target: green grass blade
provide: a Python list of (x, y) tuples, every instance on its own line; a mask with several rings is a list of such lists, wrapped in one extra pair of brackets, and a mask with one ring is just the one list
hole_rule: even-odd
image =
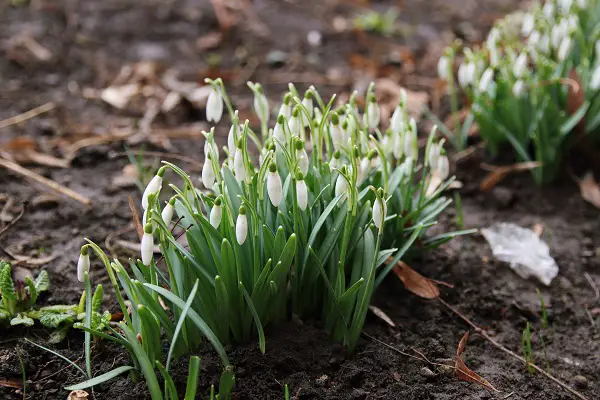
[(65, 387), (64, 389), (69, 391), (80, 390), (86, 389), (105, 382), (111, 380), (117, 376), (134, 369), (132, 366), (121, 366), (101, 375), (97, 376), (93, 378), (77, 384)]
[(198, 378), (200, 370), (200, 357), (196, 356), (192, 356), (189, 361), (188, 374), (187, 384), (186, 389), (184, 400), (194, 400), (196, 396), (197, 389), (198, 383)]
[(163, 377), (165, 384), (165, 398), (171, 400), (180, 400), (173, 380), (171, 376), (165, 368), (160, 362), (156, 359), (155, 364), (157, 368)]
[(189, 295), (184, 307), (181, 311), (174, 333), (169, 350), (165, 369), (168, 374), (171, 358), (178, 338), (189, 310), (190, 310), (191, 306), (197, 291), (199, 283), (197, 279)]
[(57, 352), (36, 343), (26, 338), (23, 339), (23, 340), (33, 345), (54, 355), (60, 358), (76, 368), (83, 376), (87, 377), (87, 375), (85, 371), (75, 363), (66, 357)]
[(240, 280), (239, 284), (243, 295), (252, 314), (258, 331), (259, 337), (259, 347), (262, 354), (264, 354), (266, 349), (265, 337), (263, 327), (253, 303), (244, 286)]
[(153, 400), (163, 400), (162, 390), (161, 389), (157, 379), (153, 364), (139, 342), (137, 336), (128, 326), (121, 322), (120, 326), (125, 335), (127, 340), (132, 347), (134, 356), (135, 356), (140, 366), (141, 371), (146, 381), (147, 386)]

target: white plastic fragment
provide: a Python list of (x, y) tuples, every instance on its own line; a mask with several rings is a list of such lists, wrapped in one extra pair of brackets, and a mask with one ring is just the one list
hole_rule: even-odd
[(491, 246), (494, 256), (501, 261), (508, 262), (513, 270), (520, 276), (525, 279), (533, 276), (548, 287), (552, 280), (557, 276), (559, 268), (555, 261), (550, 255), (549, 248), (547, 244), (536, 235), (536, 233), (529, 229), (523, 228), (511, 223), (496, 223), (489, 227), (481, 229), (482, 234)]

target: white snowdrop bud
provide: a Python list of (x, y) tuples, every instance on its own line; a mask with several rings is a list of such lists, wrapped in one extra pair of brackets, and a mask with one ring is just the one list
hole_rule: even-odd
[(450, 65), (449, 58), (445, 55), (444, 55), (439, 58), (437, 69), (438, 67), (438, 74), (439, 78), (445, 81), (449, 80), (450, 76)]
[(571, 32), (576, 30), (578, 28), (579, 24), (579, 19), (577, 15), (571, 14), (567, 19), (567, 24), (566, 22), (567, 28), (568, 26), (567, 32)]
[(437, 165), (438, 160), (440, 156), (440, 152), (442, 148), (441, 144), (438, 142), (433, 142), (430, 147), (429, 152), (426, 156), (427, 156), (427, 165), (432, 169), (436, 167)]
[(409, 157), (415, 159), (417, 155), (417, 143), (416, 130), (408, 129), (404, 136), (403, 152), (405, 157)]
[(172, 220), (172, 219), (174, 212), (175, 197), (172, 197), (166, 205), (161, 214), (162, 219), (166, 226), (168, 227)]
[(440, 154), (435, 167), (435, 172), (441, 180), (445, 180), (449, 175), (449, 161), (445, 153), (445, 152), (442, 154)]
[(387, 210), (387, 206), (386, 202), (382, 199), (376, 197), (373, 207), (372, 215), (375, 226), (381, 231), (383, 226), (383, 223), (386, 217)]
[(216, 178), (212, 162), (211, 161), (209, 156), (205, 161), (205, 162), (202, 169), (202, 182), (206, 189), (211, 189), (213, 186)]
[(77, 265), (77, 278), (80, 282), (84, 282), (85, 274), (87, 271), (89, 274), (90, 266), (90, 261), (89, 254), (88, 245), (84, 245), (81, 249)]
[(269, 119), (269, 115), (270, 113), (268, 100), (262, 91), (261, 87), (257, 85), (257, 92), (256, 90), (253, 103), (254, 109), (256, 114), (262, 122), (267, 122)]
[(525, 84), (523, 80), (517, 80), (513, 86), (512, 90), (515, 97), (519, 98), (524, 94), (525, 88)]
[(273, 135), (277, 149), (279, 149), (283, 146), (285, 146), (286, 140), (284, 127), (283, 125), (285, 122), (283, 115), (279, 115), (278, 120), (275, 126), (273, 133)]
[(535, 18), (533, 14), (531, 13), (526, 13), (523, 18), (521, 32), (523, 36), (529, 36), (532, 32), (535, 26)]
[(297, 107), (292, 111), (292, 115), (288, 123), (290, 131), (292, 135), (293, 136), (297, 136), (302, 137), (303, 133), (303, 123), (301, 118), (300, 111)]
[(314, 112), (313, 107), (313, 95), (312, 91), (308, 90), (307, 90), (304, 97), (302, 101), (303, 106), (307, 109), (310, 116), (312, 118), (314, 114), (312, 113)]
[(527, 40), (527, 42), (530, 48), (536, 48), (540, 41), (541, 37), (541, 35), (539, 31), (535, 30), (531, 32)]
[(283, 103), (282, 104), (280, 108), (278, 116), (284, 116), (286, 120), (290, 119), (292, 113), (292, 109), (291, 102), (292, 97), (291, 93), (287, 93), (284, 97)]
[(213, 226), (217, 230), (219, 226), (222, 218), (222, 202), (221, 197), (217, 197), (211, 210), (210, 215), (209, 217), (211, 226)]
[(464, 88), (468, 87), (471, 83), (471, 76), (469, 68), (471, 64), (472, 65), (474, 66), (474, 64), (470, 63), (464, 63), (459, 66), (458, 73), (458, 81), (460, 86)]
[(482, 75), (479, 82), (478, 89), (479, 92), (485, 92), (487, 91), (489, 86), (493, 79), (494, 75), (494, 70), (491, 68), (487, 68)]
[(162, 179), (164, 174), (166, 170), (165, 167), (161, 167), (158, 171), (156, 175), (151, 179), (143, 193), (142, 198), (142, 207), (145, 211), (148, 207), (148, 198), (151, 194), (155, 194), (159, 192), (162, 186)]
[[(341, 198), (342, 203), (347, 196), (347, 182), (345, 178), (343, 177), (341, 173), (340, 173), (337, 178), (335, 186), (335, 195), (336, 197), (342, 195), (343, 195), (342, 200)], [(345, 166), (340, 167), (343, 169)]]
[(403, 131), (405, 127), (404, 114), (404, 110), (398, 105), (395, 109), (392, 115), (390, 123), (390, 127), (393, 133), (399, 133)]
[(550, 40), (549, 35), (545, 34), (541, 36), (537, 47), (539, 51), (543, 53), (544, 54), (549, 54), (550, 50)]
[(560, 62), (562, 62), (569, 56), (572, 46), (572, 39), (568, 36), (562, 40), (559, 48), (557, 53), (557, 57)]
[(296, 184), (296, 188), (297, 202), (299, 207), (302, 211), (306, 210), (308, 202), (308, 192), (306, 184), (303, 178), (304, 178), (302, 174), (300, 174), (297, 179)]
[[(204, 144), (204, 154), (205, 158), (208, 158), (209, 154), (214, 154), (218, 163), (219, 160), (219, 151), (218, 147), (214, 141), (215, 140), (206, 140)], [(211, 150), (211, 146), (212, 148), (212, 153)]]
[(553, 2), (551, 1), (547, 1), (544, 5), (542, 9), (543, 13), (547, 19), (551, 19), (554, 17), (555, 7)]
[(298, 166), (303, 175), (306, 176), (308, 172), (309, 168), (309, 161), (307, 153), (305, 149), (304, 148), (304, 144), (302, 141), (298, 141), (295, 143), (296, 151), (296, 156), (298, 160)]
[(396, 159), (400, 159), (404, 153), (404, 139), (402, 131), (401, 131), (397, 133), (393, 133), (393, 154)]
[(375, 129), (379, 125), (380, 119), (380, 110), (376, 99), (374, 95), (372, 95), (369, 102), (367, 111), (368, 117), (368, 125), (370, 129)]
[(244, 163), (243, 153), (241, 148), (237, 148), (237, 149), (234, 156), (234, 172), (236, 179), (240, 182), (246, 179), (247, 175), (247, 172), (245, 168)]
[(335, 151), (329, 164), (331, 168), (337, 168), (341, 166), (341, 154), (339, 150)]
[(587, 5), (587, 0), (577, 0), (577, 4), (580, 9), (585, 9)]
[(573, 4), (573, 0), (558, 0), (557, 5), (558, 3), (559, 10), (563, 13), (568, 13), (568, 12), (571, 8)]
[(269, 166), (269, 171), (267, 175), (267, 192), (271, 202), (273, 206), (278, 207), (282, 199), (282, 182), (280, 177), (277, 171), (275, 163), (271, 162)]
[(370, 163), (368, 158), (364, 157), (361, 161), (358, 167), (357, 176), (357, 183), (356, 181), (357, 186), (361, 184), (363, 182), (367, 175)]
[(592, 77), (590, 81), (590, 89), (595, 91), (600, 89), (600, 63), (594, 70), (592, 74)]
[(222, 117), (223, 111), (223, 99), (220, 93), (221, 92), (214, 87), (208, 97), (206, 108), (206, 115), (207, 121), (212, 122), (218, 123)]
[(242, 245), (246, 241), (248, 230), (248, 225), (245, 206), (241, 206), (239, 210), (239, 214), (237, 218), (236, 225), (236, 239), (239, 245)]
[(227, 141), (227, 145), (230, 156), (231, 155), (235, 152), (236, 146), (235, 144), (238, 139), (239, 133), (244, 128), (238, 127), (238, 135), (236, 136), (235, 128), (237, 128), (233, 125), (232, 125), (229, 131)]
[(520, 53), (516, 60), (514, 64), (513, 71), (514, 75), (518, 78), (520, 78), (524, 76), (527, 70), (527, 55), (523, 52), (521, 53)]
[(490, 61), (490, 65), (493, 67), (498, 67), (498, 66), (500, 62), (500, 54), (497, 48), (490, 48), (489, 51)]
[(152, 230), (152, 224), (146, 224), (144, 228), (144, 233), (142, 237), (141, 244), (141, 255), (142, 263), (148, 267), (151, 263), (153, 258), (154, 244), (154, 240)]
[(330, 133), (333, 144), (335, 149), (338, 150), (343, 147), (344, 143), (345, 134), (340, 124), (339, 117), (337, 113), (333, 113), (331, 118), (330, 129)]

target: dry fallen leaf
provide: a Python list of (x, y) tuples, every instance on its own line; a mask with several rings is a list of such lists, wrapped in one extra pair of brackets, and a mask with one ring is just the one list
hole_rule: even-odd
[(23, 381), (19, 379), (0, 379), (0, 387), (4, 387), (18, 389), (22, 389), (23, 387)]
[(6, 158), (21, 164), (35, 164), (49, 167), (66, 168), (70, 165), (69, 160), (65, 159), (61, 159), (48, 154), (42, 153), (37, 151), (37, 144), (35, 140), (29, 137), (22, 136), (14, 139), (5, 144), (0, 150), (0, 153)]
[(140, 92), (140, 86), (136, 83), (132, 84), (127, 84), (120, 86), (111, 86), (103, 90), (102, 91), (100, 96), (102, 100), (114, 107), (120, 109), (124, 109), (127, 105), (133, 96)]
[(369, 310), (375, 314), (378, 317), (388, 324), (389, 326), (394, 327), (396, 326), (389, 316), (379, 308), (373, 305), (369, 305)]
[(123, 169), (121, 173), (119, 173), (113, 177), (112, 181), (112, 185), (119, 188), (134, 187), (139, 177), (139, 172), (136, 166), (132, 164), (127, 164)]
[(396, 274), (404, 284), (407, 289), (418, 296), (429, 299), (433, 299), (439, 297), (439, 289), (435, 283), (429, 279), (423, 276), (408, 266), (405, 262), (399, 261), (394, 267), (394, 271)]
[(587, 201), (593, 205), (597, 208), (600, 208), (600, 187), (596, 181), (592, 173), (588, 171), (580, 182), (579, 180), (580, 191), (582, 198)]
[[(402, 87), (392, 79), (388, 78), (381, 78), (376, 80), (375, 85), (378, 97), (389, 98), (389, 101), (385, 102), (386, 104), (390, 104), (392, 111), (398, 103)], [(408, 114), (418, 120), (422, 114), (424, 107), (429, 103), (429, 93), (420, 90), (419, 92), (406, 89), (407, 101), (406, 106)]]
[(87, 400), (89, 396), (90, 395), (86, 392), (82, 390), (76, 390), (69, 393), (67, 400)]
[[(567, 104), (566, 104), (568, 115), (573, 116), (584, 103), (585, 99), (585, 93), (582, 89), (581, 80), (576, 70), (572, 68), (569, 74), (569, 78), (571, 82), (568, 87)], [(583, 133), (585, 130), (585, 118), (581, 118), (581, 120), (576, 124), (576, 129)]]
[(525, 171), (533, 169), (541, 166), (541, 162), (523, 162), (505, 166), (500, 166), (500, 167), (483, 164), (482, 165), (484, 168), (492, 171), (484, 178), (480, 184), (480, 191), (488, 191), (492, 189), (509, 174), (518, 171)]
[(486, 380), (468, 368), (462, 360), (461, 356), (465, 349), (469, 334), (467, 331), (463, 336), (459, 343), (457, 350), (457, 356), (455, 364), (455, 374), (458, 379), (469, 382), (478, 383), (486, 388), (498, 392), (500, 392), (495, 388)]

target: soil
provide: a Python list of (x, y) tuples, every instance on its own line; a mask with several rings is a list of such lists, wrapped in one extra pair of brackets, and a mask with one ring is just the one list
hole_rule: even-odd
[[(83, 88), (106, 88), (124, 65), (147, 59), (179, 72), (181, 79), (194, 80), (216, 72), (207, 65), (216, 54), (222, 58), (218, 73), (244, 79), (227, 79), (239, 109), (252, 102), (244, 80), (262, 81), (268, 93), (280, 93), (289, 80), (315, 84), (326, 93), (347, 92), (353, 86), (385, 74), (414, 90), (434, 91), (435, 64), (442, 49), (456, 35), (468, 41), (481, 41), (494, 19), (521, 6), (519, 1), (387, 1), (373, 1), (370, 6), (380, 11), (397, 4), (402, 10), (399, 20), (404, 35), (388, 38), (362, 33), (338, 32), (332, 27), (337, 18), (352, 18), (366, 2), (256, 0), (250, 3), (255, 13), (246, 13), (213, 50), (199, 50), (197, 40), (218, 29), (218, 23), (209, 1), (94, 0), (82, 1), (33, 0), (27, 5), (0, 4), (0, 88), (0, 121), (51, 100), (57, 108), (26, 123), (1, 130), (2, 147), (17, 138), (32, 138), (41, 150), (61, 156), (61, 144), (136, 122), (140, 116), (82, 97)], [(537, 330), (541, 325), (541, 305), (535, 288), (540, 289), (548, 309), (549, 328), (544, 330), (545, 352), (538, 334), (533, 334), (534, 361), (589, 399), (600, 398), (600, 366), (599, 300), (585, 273), (600, 287), (600, 221), (597, 210), (580, 197), (577, 185), (567, 175), (544, 189), (535, 188), (527, 174), (510, 177), (489, 193), (479, 192), (481, 154), (459, 164), (456, 175), (464, 185), (460, 192), (465, 226), (480, 228), (502, 220), (529, 227), (540, 223), (561, 272), (549, 287), (516, 276), (507, 265), (494, 261), (490, 249), (480, 235), (460, 237), (410, 264), (427, 277), (454, 284), (452, 288), (442, 286), (442, 297), (512, 351), (521, 354), (521, 335), (528, 321)], [(475, 384), (461, 381), (447, 371), (401, 354), (365, 336), (354, 355), (348, 353), (313, 322), (288, 322), (267, 331), (267, 355), (261, 355), (255, 342), (228, 351), (237, 371), (235, 399), (282, 399), (285, 383), (295, 399), (569, 399), (574, 397), (539, 373), (530, 375), (523, 364), (497, 349), (473, 331), (463, 356), (465, 363), (502, 392), (496, 393)], [(4, 208), (13, 217), (27, 201), (25, 215), (0, 238), (0, 251), (37, 258), (54, 256), (44, 267), (50, 272), (52, 287), (43, 304), (77, 303), (82, 289), (75, 276), (76, 259), (84, 236), (104, 245), (107, 237), (135, 241), (127, 195), (140, 198), (136, 188), (117, 188), (112, 181), (129, 162), (117, 154), (123, 151), (123, 142), (92, 146), (79, 152), (69, 168), (28, 167), (92, 199), (92, 209), (67, 199), (48, 196), (45, 188), (0, 169), (0, 192), (13, 202)], [(458, 343), (470, 327), (438, 301), (421, 299), (407, 291), (397, 278), (389, 277), (376, 294), (373, 302), (396, 323), (394, 329), (370, 313), (364, 333), (404, 352), (419, 351), (432, 361), (443, 364), (455, 356)], [(28, 399), (65, 399), (69, 393), (62, 387), (81, 381), (83, 377), (57, 357), (21, 340), (24, 335), (45, 346), (48, 332), (39, 329), (23, 330), (0, 328), (0, 399), (23, 399), (22, 391), (1, 384), (22, 378), (21, 357), (26, 375)], [(92, 398), (120, 400), (149, 398), (145, 385), (122, 376), (96, 388)], [(97, 349), (93, 363), (95, 375), (130, 361), (120, 348), (105, 344)], [(218, 384), (220, 363), (209, 348), (203, 348), (199, 391), (206, 399), (211, 384)], [(200, 160), (202, 139), (172, 139), (170, 152)], [(73, 332), (55, 350), (82, 364), (83, 345), (80, 332)], [(174, 127), (205, 119), (202, 111), (193, 111), (155, 120), (155, 126)], [(41, 60), (18, 44), (22, 37), (32, 37), (50, 52), (50, 60)], [(188, 369), (182, 359), (171, 367), (178, 386), (184, 387)], [(309, 30), (323, 32), (323, 44), (312, 50), (304, 39)], [(456, 210), (451, 210), (440, 222), (439, 230), (456, 229)], [(283, 66), (269, 62), (275, 49), (287, 53)], [(95, 283), (108, 281), (100, 265), (93, 269)], [(115, 310), (114, 298), (106, 284), (105, 307)], [(395, 52), (411, 54), (400, 61), (389, 58)], [(236, 61), (243, 50), (250, 55), (243, 63)], [(341, 83), (332, 76), (351, 78)]]

